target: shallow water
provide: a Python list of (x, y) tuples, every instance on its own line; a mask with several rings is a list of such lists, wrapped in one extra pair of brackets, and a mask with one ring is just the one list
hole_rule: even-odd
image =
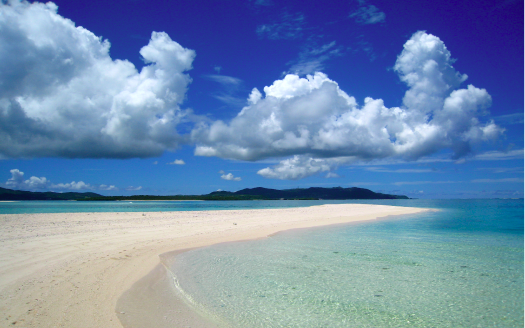
[[(422, 200), (397, 202), (441, 210), (396, 219), (367, 223), (284, 232), (262, 240), (223, 244), (194, 250), (177, 255), (171, 268), (175, 284), (170, 288), (178, 288), (193, 307), (211, 319), (229, 327), (497, 327), (523, 327), (523, 200)], [(374, 203), (391, 205), (392, 201), (370, 201)]]
[[(374, 201), (330, 200), (279, 200), (275, 201), (88, 201), (30, 201), (0, 202), (0, 214), (46, 213), (65, 213), (88, 212), (139, 212), (184, 211), (223, 210), (254, 209), (303, 207), (326, 204), (365, 203), (375, 202)], [(388, 205), (408, 206), (418, 206), (417, 204), (421, 200), (410, 200), (407, 205), (401, 204), (407, 200), (392, 200), (386, 201)]]

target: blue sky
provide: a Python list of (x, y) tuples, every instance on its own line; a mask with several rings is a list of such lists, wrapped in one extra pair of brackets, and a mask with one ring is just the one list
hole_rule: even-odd
[(328, 4), (315, 1), (226, 0), (218, 1), (74, 1), (47, 2), (0, 1), (0, 186), (33, 191), (92, 191), (107, 195), (154, 194), (203, 194), (220, 189), (233, 191), (259, 186), (279, 189), (316, 186), (327, 187), (357, 187), (420, 198), (460, 198), (523, 197), (524, 76), (523, 67), (523, 1), (440, 2), (432, 1), (333, 1)]

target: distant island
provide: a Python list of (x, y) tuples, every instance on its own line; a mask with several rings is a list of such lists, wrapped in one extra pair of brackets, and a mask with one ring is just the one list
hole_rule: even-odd
[(96, 193), (90, 192), (78, 193), (80, 192), (66, 192), (62, 193), (50, 192), (33, 192), (27, 191), (13, 190), (5, 188), (0, 188), (0, 201), (28, 200), (82, 200), (94, 197), (105, 197), (101, 195)]
[(202, 195), (179, 195), (165, 196), (145, 195), (123, 196), (104, 196), (96, 193), (88, 192), (83, 193), (75, 192), (58, 193), (54, 192), (34, 192), (14, 190), (4, 188), (0, 188), (0, 201), (13, 200), (65, 200), (88, 201), (116, 201), (149, 200), (153, 201), (158, 200), (212, 200), (216, 201), (225, 200), (317, 200), (321, 199), (334, 200), (361, 199), (410, 199), (406, 196), (400, 195), (394, 195), (374, 192), (368, 189), (355, 187), (347, 188), (338, 187), (330, 188), (321, 188), (317, 187), (288, 189), (281, 190), (258, 187), (256, 188), (247, 188), (235, 192), (223, 191), (217, 191)]

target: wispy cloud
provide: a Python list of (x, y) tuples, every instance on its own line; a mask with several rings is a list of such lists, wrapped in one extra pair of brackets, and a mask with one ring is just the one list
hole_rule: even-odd
[(142, 186), (136, 186), (138, 187), (130, 186), (125, 189), (128, 191), (137, 191), (142, 189)]
[(242, 88), (244, 82), (240, 79), (235, 77), (223, 75), (213, 74), (208, 74), (206, 75), (202, 75), (203, 78), (217, 83), (222, 87), (222, 91), (213, 93), (212, 92), (211, 96), (228, 105), (235, 107), (243, 107), (246, 103), (246, 99), (243, 97), (238, 97), (234, 95)]
[(216, 82), (226, 87), (236, 87), (242, 84), (243, 82), (241, 79), (225, 75), (213, 74), (203, 74), (202, 77), (209, 80)]
[(298, 58), (288, 63), (291, 66), (288, 72), (299, 75), (313, 74), (313, 73), (324, 70), (327, 61), (333, 58), (338, 57), (343, 55), (343, 48), (336, 45), (336, 41), (321, 45), (317, 45), (315, 41), (310, 41), (299, 54)]
[(518, 113), (503, 115), (493, 117), (494, 121), (499, 124), (504, 125), (524, 124), (524, 113), (523, 112), (519, 113)]
[(355, 186), (371, 186), (382, 185), (381, 183), (375, 182), (354, 182), (350, 183), (350, 185)]
[(476, 183), (503, 183), (507, 182), (516, 183), (522, 183), (525, 181), (521, 178), (504, 178), (502, 179), (477, 179), (471, 180), (471, 182)]
[(378, 56), (375, 51), (373, 46), (372, 43), (366, 40), (364, 35), (359, 35), (354, 43), (353, 47), (349, 48), (351, 49), (349, 50), (355, 54), (361, 52), (365, 53), (368, 58), (369, 58), (370, 62), (372, 62), (378, 58)]
[(432, 169), (387, 169), (383, 167), (366, 167), (365, 170), (373, 172), (394, 173), (424, 173), (435, 172), (438, 170)]
[(296, 39), (301, 37), (304, 29), (305, 21), (305, 16), (301, 13), (297, 13), (291, 14), (287, 12), (283, 12), (275, 22), (268, 24), (259, 25), (256, 30), (256, 32), (260, 38), (265, 38), (273, 40), (286, 39)]
[(226, 93), (219, 93), (211, 95), (218, 100), (232, 107), (242, 107), (247, 104), (246, 103), (246, 99), (244, 98), (237, 97), (233, 95)]
[(352, 18), (359, 24), (363, 25), (372, 24), (376, 24), (385, 22), (386, 14), (373, 5), (366, 5), (360, 7), (354, 12), (348, 16)]
[(483, 153), (475, 155), (472, 159), (477, 160), (504, 160), (523, 159), (524, 157), (524, 152), (523, 148), (518, 150), (514, 150), (503, 152), (505, 151), (490, 151)]
[(459, 183), (463, 181), (403, 181), (401, 182), (395, 182), (391, 184), (398, 186), (405, 185), (412, 185), (431, 184), (444, 184)]
[(251, 0), (249, 1), (253, 1), (254, 4), (258, 6), (272, 6), (274, 4), (273, 1), (269, 0)]
[(492, 171), (492, 173), (522, 173), (522, 175), (524, 171), (524, 167), (486, 167), (482, 168), (478, 168), (477, 170), (484, 171)]

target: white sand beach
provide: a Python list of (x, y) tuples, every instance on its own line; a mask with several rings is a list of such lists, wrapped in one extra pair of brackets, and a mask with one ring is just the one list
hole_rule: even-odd
[[(124, 327), (119, 317), (127, 315), (116, 311), (118, 299), (138, 281), (147, 282), (146, 275), (155, 280), (153, 270), (159, 263), (159, 254), (225, 242), (261, 238), (283, 230), (371, 220), (394, 215), (414, 214), (427, 209), (375, 205), (344, 204), (284, 209), (165, 212), (24, 214), (0, 215), (0, 314), (0, 327)], [(178, 312), (181, 325), (199, 321), (198, 315), (182, 308)]]

